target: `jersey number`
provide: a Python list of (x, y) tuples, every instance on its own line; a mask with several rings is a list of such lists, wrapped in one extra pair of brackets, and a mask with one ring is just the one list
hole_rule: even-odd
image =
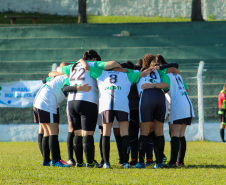
[[(81, 73), (79, 75), (76, 80), (74, 77), (75, 73), (76, 75), (77, 69), (74, 69), (73, 72), (72, 76), (70, 77), (70, 81), (79, 80), (85, 80), (84, 76), (83, 79), (81, 76), (85, 73), (85, 69), (84, 68), (80, 68), (78, 71)], [(80, 72), (80, 71), (81, 71), (82, 72)]]
[(184, 89), (183, 82), (181, 80), (181, 78), (180, 78), (176, 76), (175, 76), (178, 86), (180, 90)]
[(155, 72), (152, 71), (150, 74), (150, 77), (153, 79), (157, 79)]
[(110, 83), (116, 83), (117, 81), (117, 75), (110, 75)]

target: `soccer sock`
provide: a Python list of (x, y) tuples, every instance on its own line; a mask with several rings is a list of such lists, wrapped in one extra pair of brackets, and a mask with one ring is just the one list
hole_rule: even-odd
[(103, 153), (104, 163), (109, 163), (109, 159), (110, 149), (110, 136), (103, 136), (102, 139), (102, 149)]
[(129, 140), (129, 136), (127, 135), (121, 137), (121, 141), (122, 145), (121, 143), (122, 151), (123, 159), (123, 163), (128, 163), (129, 157), (129, 147), (130, 143)]
[(84, 152), (86, 157), (86, 161), (88, 164), (92, 164), (94, 160), (94, 139), (92, 135), (86, 135), (88, 136), (84, 136), (83, 139), (83, 144)]
[(139, 163), (143, 163), (144, 162), (145, 154), (147, 148), (148, 136), (142, 135), (140, 135), (139, 144)]
[(185, 136), (179, 138), (179, 144), (180, 142), (179, 146), (179, 150), (177, 162), (179, 163), (183, 163), (184, 161), (184, 159), (186, 151), (186, 141)]
[(152, 159), (153, 157), (153, 145), (152, 141), (150, 137), (148, 137), (148, 139), (146, 151), (146, 159)]
[(78, 164), (83, 164), (83, 140), (82, 142), (83, 138), (82, 136), (74, 136), (74, 144), (73, 142), (74, 148), (76, 159)]
[(104, 135), (100, 134), (100, 140), (99, 145), (101, 157), (101, 162), (99, 163), (104, 163), (103, 155), (102, 146), (102, 140), (103, 136)]
[(165, 144), (165, 140), (163, 135), (161, 136), (157, 136), (156, 139), (156, 148), (157, 150), (156, 163), (162, 163), (163, 153)]
[(59, 148), (58, 135), (51, 135), (49, 138), (49, 144), (50, 148), (51, 156), (52, 161), (55, 162), (59, 161), (60, 152)]
[(123, 159), (122, 146), (122, 139), (120, 135), (116, 135), (118, 136), (115, 136), (117, 146), (119, 158), (120, 163), (123, 163)]
[(58, 152), (59, 156), (58, 154), (58, 160), (61, 160), (60, 150), (59, 139), (58, 141), (58, 146), (59, 154)]
[(40, 151), (43, 157), (42, 141), (43, 139), (43, 134), (38, 134), (38, 143)]
[(68, 156), (68, 160), (73, 160), (73, 144), (74, 132), (68, 132), (67, 141), (67, 146)]
[(156, 143), (156, 136), (154, 131), (152, 132), (148, 135), (151, 139), (153, 144), (154, 154), (155, 154), (155, 158), (157, 158), (157, 154)]
[(175, 137), (175, 136), (171, 138), (171, 156), (170, 163), (176, 163), (177, 161), (178, 154), (179, 148), (179, 137)]
[(45, 137), (43, 137), (42, 142), (42, 147), (43, 155), (43, 159), (45, 162), (49, 162), (50, 160), (50, 151), (49, 140), (49, 136)]
[(223, 142), (224, 140), (224, 129), (222, 127), (220, 130), (221, 141)]
[(139, 137), (135, 138), (132, 140), (130, 140), (130, 144), (131, 154), (131, 158), (134, 159), (136, 160), (134, 161), (137, 161), (138, 155), (138, 138)]

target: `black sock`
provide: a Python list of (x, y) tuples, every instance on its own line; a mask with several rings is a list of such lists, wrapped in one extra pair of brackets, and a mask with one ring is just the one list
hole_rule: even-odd
[(123, 163), (128, 163), (129, 157), (129, 150), (130, 142), (129, 137), (130, 136), (126, 135), (121, 137), (122, 145), (122, 151), (123, 159)]
[(115, 136), (117, 146), (119, 158), (119, 162), (122, 163), (123, 163), (123, 159), (122, 146), (122, 139), (120, 135), (116, 135), (118, 136)]
[(58, 147), (59, 151), (58, 155), (59, 153), (58, 159), (61, 160), (61, 156), (60, 152), (61, 154), (60, 150), (59, 139), (58, 141)]
[(49, 138), (49, 143), (51, 155), (51, 160), (54, 162), (56, 162), (60, 160), (59, 158), (60, 154), (59, 143), (58, 139), (58, 135), (51, 135)]
[(162, 163), (163, 154), (165, 143), (165, 141), (164, 136), (157, 136), (156, 139), (156, 151), (157, 149), (156, 163)]
[(83, 140), (82, 142), (83, 138), (82, 136), (74, 136), (74, 144), (73, 142), (74, 148), (76, 159), (78, 164), (83, 164)]
[(146, 159), (152, 159), (153, 157), (153, 143), (150, 137), (148, 137), (148, 139), (146, 151)]
[(88, 164), (92, 164), (94, 160), (94, 139), (92, 135), (86, 135), (88, 136), (84, 136), (83, 139), (83, 144), (84, 152), (86, 157), (86, 161)]
[(156, 155), (157, 156), (156, 141), (156, 136), (154, 131), (152, 132), (148, 135), (151, 139), (153, 144), (153, 148), (155, 156), (156, 160), (157, 159)]
[(140, 135), (139, 144), (139, 163), (143, 163), (144, 161), (146, 149), (147, 148), (148, 136), (142, 135)]
[(43, 139), (43, 134), (38, 134), (38, 143), (40, 151), (43, 157), (42, 141)]
[(45, 162), (49, 162), (50, 160), (50, 151), (49, 140), (49, 136), (45, 137), (43, 137), (42, 142), (42, 147), (43, 155), (43, 159)]
[(179, 140), (180, 145), (179, 143), (179, 149), (177, 162), (180, 163), (184, 163), (184, 159), (186, 151), (186, 140), (184, 135), (183, 137), (180, 137)]
[(171, 138), (171, 156), (170, 163), (176, 163), (177, 161), (178, 154), (179, 148), (179, 137), (175, 137), (175, 136)]
[(221, 141), (223, 142), (224, 140), (224, 129), (222, 127), (220, 130)]
[(104, 162), (103, 156), (102, 145), (102, 141), (103, 135), (101, 133), (100, 138), (100, 140), (99, 145), (101, 157), (101, 162), (99, 163), (103, 164)]
[(74, 132), (68, 132), (67, 141), (67, 146), (68, 156), (68, 160), (73, 160), (73, 144)]
[(104, 163), (109, 163), (110, 148), (110, 136), (103, 136), (102, 141), (102, 149), (103, 153)]
[(136, 160), (134, 161), (137, 161), (138, 155), (138, 138), (134, 138), (133, 140), (130, 140), (130, 144), (131, 154), (131, 158), (134, 159)]

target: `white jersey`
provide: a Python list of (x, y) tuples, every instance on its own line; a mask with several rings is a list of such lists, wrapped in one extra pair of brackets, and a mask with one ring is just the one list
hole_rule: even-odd
[(94, 77), (97, 81), (99, 90), (99, 113), (100, 113), (107, 110), (114, 110), (123, 111), (129, 113), (129, 106), (128, 95), (130, 91), (131, 86), (133, 83), (137, 83), (139, 80), (140, 72), (136, 73), (126, 73), (115, 71), (106, 71), (99, 69), (91, 67), (90, 68), (90, 76)]
[(65, 98), (65, 96), (62, 90), (63, 86), (64, 83), (67, 78), (65, 75), (61, 75), (61, 76), (54, 77), (44, 84), (38, 92), (36, 96), (34, 101), (33, 106), (37, 108), (54, 114), (57, 114), (57, 109), (61, 103), (62, 103)]
[(168, 107), (169, 115), (169, 122), (171, 123), (175, 120), (191, 117), (195, 117), (195, 116), (192, 104), (190, 99), (187, 94), (186, 90), (184, 86), (182, 77), (178, 74), (175, 74), (169, 73), (168, 75), (170, 79), (170, 91), (169, 89), (168, 94), (170, 97), (170, 102)]
[[(97, 88), (97, 84), (96, 80), (91, 77), (90, 78), (89, 72), (88, 72), (84, 69), (80, 63), (76, 63), (75, 66), (76, 67), (72, 66), (70, 70), (70, 76), (69, 78), (70, 86), (79, 86), (83, 84), (87, 84), (92, 87), (90, 91), (88, 92), (79, 91), (75, 92), (70, 92), (68, 96), (68, 101), (77, 100), (82, 100), (98, 104), (98, 97), (97, 93), (98, 89)], [(94, 66), (95, 62), (90, 62), (88, 63), (90, 66)]]
[(150, 74), (146, 75), (148, 76), (141, 77), (138, 83), (137, 84), (138, 91), (139, 95), (140, 95), (143, 90), (141, 87), (144, 83), (159, 83), (161, 82), (161, 78), (157, 70), (152, 71)]

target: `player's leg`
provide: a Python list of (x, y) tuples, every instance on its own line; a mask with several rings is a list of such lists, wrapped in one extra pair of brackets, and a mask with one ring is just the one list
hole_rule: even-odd
[(38, 143), (41, 154), (43, 155), (42, 143), (43, 139), (44, 131), (42, 127), (42, 124), (39, 124), (38, 138)]
[(43, 159), (43, 166), (50, 166), (50, 161), (51, 163), (50, 156), (50, 152), (49, 139), (49, 135), (50, 137), (49, 131), (46, 124), (44, 123), (42, 123), (40, 124), (42, 128), (44, 133), (42, 143)]
[(186, 144), (185, 131), (187, 127), (187, 124), (182, 124), (181, 131), (180, 129), (179, 142), (179, 149), (177, 161), (177, 165), (180, 166), (184, 166), (184, 159), (186, 151)]
[(226, 126), (225, 112), (226, 111), (222, 110), (218, 112), (220, 117), (221, 124), (220, 131), (221, 142), (224, 143), (225, 141), (224, 137), (225, 133), (224, 135), (224, 130)]
[(123, 161), (122, 146), (122, 142), (120, 132), (120, 128), (114, 128), (114, 121), (113, 123), (113, 128), (116, 141), (117, 148), (118, 150), (119, 160), (119, 164), (122, 165), (123, 165)]
[(146, 166), (150, 166), (154, 165), (153, 158), (153, 143), (150, 137), (148, 137), (147, 147), (146, 152)]

